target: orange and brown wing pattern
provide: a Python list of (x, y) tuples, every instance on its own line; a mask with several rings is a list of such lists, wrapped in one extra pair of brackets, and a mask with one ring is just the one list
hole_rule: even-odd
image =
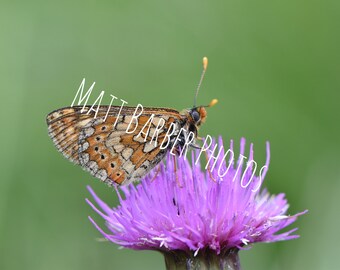
[(93, 118), (90, 116), (80, 112), (77, 108), (63, 108), (52, 112), (48, 115), (46, 120), (47, 122), (49, 135), (53, 141), (59, 151), (68, 159), (77, 164), (79, 164), (79, 158), (78, 153), (79, 147), (78, 140), (80, 132), (84, 126), (86, 126)]
[[(120, 107), (111, 107), (107, 115), (108, 106), (101, 106), (96, 117), (92, 110), (89, 114), (85, 113), (91, 109), (87, 107), (81, 112), (82, 107), (72, 107), (60, 109), (51, 113), (47, 117), (47, 122), (49, 130), (49, 134), (57, 148), (66, 158), (81, 166), (97, 178), (111, 185), (114, 183), (121, 184), (128, 184), (133, 181), (141, 178), (160, 162), (166, 153), (168, 149), (161, 149), (160, 144), (168, 139), (165, 135), (173, 122), (175, 130), (179, 131), (182, 125), (182, 116), (175, 110), (163, 108), (144, 108), (142, 115), (138, 117), (138, 123), (134, 125), (131, 129), (136, 129), (131, 133), (127, 132), (128, 127), (135, 109), (134, 107), (124, 107), (119, 115)], [(157, 130), (160, 119), (164, 119), (164, 126)], [(145, 129), (146, 123), (149, 128)]]

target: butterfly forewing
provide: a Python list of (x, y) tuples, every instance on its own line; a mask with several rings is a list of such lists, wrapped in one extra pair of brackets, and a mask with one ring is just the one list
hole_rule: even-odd
[[(131, 119), (135, 111), (135, 107), (124, 107), (119, 115), (120, 107), (111, 107), (108, 113), (109, 106), (101, 106), (96, 117), (94, 112), (86, 113), (91, 109), (87, 105), (82, 112), (82, 107), (70, 107), (57, 110), (51, 113), (47, 117), (47, 122), (49, 130), (49, 134), (57, 148), (66, 158), (80, 165), (94, 176), (111, 185), (115, 182), (118, 184), (128, 184), (133, 181), (141, 178), (162, 160), (168, 149), (161, 149), (160, 145), (167, 142), (166, 133), (169, 129), (172, 122), (177, 133), (183, 125), (184, 118), (178, 111), (165, 108), (144, 108), (142, 115), (138, 117), (138, 122), (137, 126)], [(157, 125), (164, 120), (164, 126), (157, 131)], [(127, 132), (130, 121), (131, 123), (129, 131), (134, 130), (131, 134)], [(152, 115), (154, 115), (151, 120), (149, 120)]]

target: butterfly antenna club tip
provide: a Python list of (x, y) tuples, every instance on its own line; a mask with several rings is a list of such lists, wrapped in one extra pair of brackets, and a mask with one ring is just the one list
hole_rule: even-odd
[(195, 96), (194, 101), (194, 107), (196, 107), (197, 96), (203, 80), (204, 78), (205, 73), (207, 69), (208, 63), (208, 59), (207, 57), (203, 57), (203, 69), (200, 79), (199, 83), (197, 87)]
[(208, 65), (208, 58), (207, 57), (203, 57), (203, 69), (206, 70)]
[(217, 104), (218, 103), (218, 99), (215, 99), (211, 100), (211, 101), (208, 105), (208, 107), (211, 107)]

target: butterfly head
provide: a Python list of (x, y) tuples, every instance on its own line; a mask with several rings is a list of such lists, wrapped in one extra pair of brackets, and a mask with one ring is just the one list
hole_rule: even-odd
[(204, 123), (207, 116), (207, 113), (206, 108), (208, 108), (214, 106), (218, 101), (217, 99), (213, 99), (208, 105), (195, 107), (189, 110), (189, 114), (192, 120), (195, 124), (195, 125), (199, 126), (203, 123)]
[(191, 118), (193, 123), (197, 126), (200, 126), (203, 122), (204, 124), (207, 114), (206, 109), (202, 106), (200, 107), (196, 107), (189, 110), (189, 114)]

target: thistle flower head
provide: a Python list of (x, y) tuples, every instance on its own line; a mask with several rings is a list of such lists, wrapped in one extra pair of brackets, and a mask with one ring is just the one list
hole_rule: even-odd
[[(284, 232), (279, 232), (294, 222), (301, 213), (291, 216), (287, 215), (288, 204), (284, 194), (270, 195), (265, 188), (260, 191), (269, 163), (269, 144), (267, 144), (267, 162), (258, 175), (259, 167), (255, 176), (256, 167), (253, 157), (253, 148), (251, 144), (248, 162), (241, 166), (242, 158), (234, 163), (230, 154), (223, 155), (234, 150), (232, 141), (228, 151), (222, 150), (213, 167), (212, 159), (206, 171), (198, 165), (193, 164), (195, 160), (194, 153), (192, 164), (184, 158), (178, 158), (176, 169), (173, 157), (169, 155), (164, 164), (147, 176), (136, 186), (122, 187), (123, 197), (117, 189), (120, 204), (112, 209), (100, 199), (90, 187), (89, 189), (98, 207), (88, 200), (89, 205), (107, 222), (105, 231), (97, 225), (91, 217), (90, 220), (106, 239), (123, 247), (140, 250), (147, 249), (164, 251), (175, 250), (192, 251), (195, 255), (201, 250), (209, 249), (219, 254), (234, 248), (242, 249), (250, 244), (258, 242), (270, 242), (293, 239), (299, 236), (294, 234), (297, 228)], [(240, 154), (244, 156), (245, 140), (241, 139)], [(218, 147), (223, 147), (223, 142), (219, 138)]]

